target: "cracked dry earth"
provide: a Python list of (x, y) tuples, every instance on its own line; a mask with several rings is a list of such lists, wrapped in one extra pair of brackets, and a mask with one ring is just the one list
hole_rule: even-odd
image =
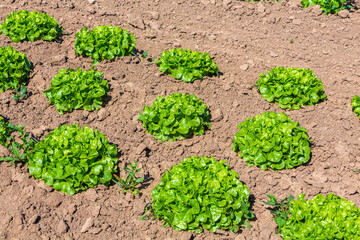
[[(16, 165), (11, 167), (9, 163), (0, 163), (0, 239), (178, 239), (182, 240), (219, 239), (235, 240), (246, 239), (281, 239), (275, 234), (276, 226), (269, 211), (260, 201), (267, 200), (266, 194), (272, 194), (282, 197), (304, 193), (310, 198), (319, 193), (326, 194), (332, 192), (353, 202), (360, 207), (360, 174), (351, 170), (360, 168), (360, 120), (352, 113), (350, 102), (353, 95), (360, 94), (360, 11), (354, 10), (338, 15), (326, 16), (321, 14), (316, 6), (302, 9), (298, 0), (275, 2), (245, 2), (233, 0), (195, 0), (191, 1), (171, 0), (133, 0), (121, 1), (99, 0), (1, 0), (0, 5), (0, 23), (11, 11), (24, 9), (43, 11), (56, 18), (65, 29), (62, 43), (37, 41), (14, 44), (6, 37), (0, 34), (0, 46), (10, 45), (26, 54), (34, 66), (28, 85), (28, 97), (17, 103), (12, 99), (10, 90), (0, 94), (0, 114), (12, 122), (21, 124), (36, 137), (41, 139), (55, 128), (63, 124), (85, 124), (106, 134), (109, 140), (117, 145), (122, 154), (119, 160), (120, 169), (126, 162), (137, 160), (142, 166), (141, 174), (147, 177), (140, 196), (133, 200), (130, 195), (122, 195), (116, 185), (107, 188), (103, 186), (70, 196), (54, 191), (39, 180), (35, 180), (29, 175), (27, 166)], [(213, 234), (208, 231), (198, 234), (187, 232), (177, 232), (170, 228), (162, 227), (159, 221), (138, 221), (147, 202), (151, 200), (150, 190), (158, 184), (162, 173), (185, 158), (193, 155), (212, 155), (218, 160), (225, 159), (250, 189), (256, 219), (250, 223), (253, 227), (238, 234), (222, 231)], [(110, 24), (127, 29), (137, 37), (137, 50), (149, 50), (149, 57), (158, 58), (163, 50), (180, 47), (209, 53), (220, 68), (222, 76), (208, 78), (188, 84), (159, 73), (158, 69), (152, 62), (140, 61), (134, 57), (123, 57), (112, 62), (106, 61), (97, 65), (96, 69), (103, 72), (112, 87), (103, 110), (90, 112), (79, 110), (61, 116), (41, 93), (48, 88), (52, 79), (60, 68), (91, 68), (91, 59), (76, 57), (74, 51), (74, 34), (82, 28)], [(277, 172), (263, 171), (256, 167), (248, 167), (231, 149), (232, 139), (237, 130), (236, 125), (247, 118), (268, 111), (283, 111), (275, 105), (265, 101), (254, 86), (259, 74), (277, 66), (311, 68), (324, 83), (328, 101), (296, 111), (285, 111), (290, 117), (308, 130), (308, 134), (314, 142), (311, 161), (305, 166)], [(212, 128), (204, 135), (181, 141), (161, 143), (145, 132), (141, 124), (134, 118), (145, 104), (151, 104), (158, 95), (166, 96), (173, 92), (194, 93), (209, 106), (212, 116)], [(8, 154), (4, 148), (0, 148), (0, 157)]]

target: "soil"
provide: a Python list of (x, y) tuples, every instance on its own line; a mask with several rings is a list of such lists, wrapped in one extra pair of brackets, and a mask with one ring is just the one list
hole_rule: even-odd
[[(360, 122), (358, 117), (352, 112), (350, 104), (352, 96), (360, 93), (360, 10), (353, 10), (337, 15), (328, 16), (320, 14), (318, 6), (302, 9), (299, 0), (275, 2), (245, 2), (233, 0), (196, 0), (192, 1), (170, 0), (134, 0), (122, 1), (100, 0), (3, 0), (0, 4), (0, 23), (12, 11), (22, 9), (44, 11), (57, 19), (65, 29), (62, 43), (38, 41), (13, 44), (8, 37), (0, 35), (0, 46), (10, 45), (26, 54), (34, 66), (28, 85), (28, 97), (18, 103), (13, 100), (11, 90), (0, 94), (0, 114), (12, 122), (21, 124), (36, 137), (41, 139), (55, 128), (63, 124), (85, 124), (106, 134), (109, 140), (117, 145), (121, 153), (119, 165), (121, 170), (126, 162), (137, 160), (143, 168), (139, 175), (145, 175), (145, 182), (141, 188), (141, 195), (132, 200), (131, 195), (123, 195), (115, 184), (107, 188), (103, 186), (70, 196), (54, 191), (40, 180), (35, 180), (29, 175), (27, 166), (0, 163), (0, 239), (197, 239), (281, 239), (275, 232), (276, 226), (268, 209), (260, 202), (267, 199), (266, 194), (272, 194), (282, 197), (304, 193), (310, 198), (319, 193), (327, 194), (332, 192), (353, 202), (360, 207), (360, 174), (351, 170), (360, 168)], [(170, 228), (162, 226), (160, 221), (139, 221), (145, 206), (151, 199), (151, 189), (158, 184), (162, 173), (185, 158), (194, 155), (210, 155), (219, 160), (225, 159), (250, 189), (256, 219), (250, 223), (254, 227), (237, 234), (221, 231), (215, 234), (208, 231), (198, 234), (187, 232), (177, 232)], [(133, 57), (123, 57), (114, 61), (104, 61), (96, 66), (110, 83), (111, 90), (101, 111), (88, 112), (81, 109), (61, 116), (41, 93), (48, 88), (52, 79), (60, 68), (76, 68), (91, 69), (91, 59), (74, 56), (74, 34), (82, 28), (109, 24), (126, 28), (137, 37), (137, 50), (149, 50), (149, 57), (158, 58), (163, 50), (180, 47), (209, 53), (220, 68), (221, 77), (209, 77), (191, 84), (182, 82), (160, 73), (153, 63)], [(308, 130), (308, 134), (314, 142), (311, 161), (305, 166), (277, 172), (260, 170), (256, 167), (249, 167), (231, 149), (232, 139), (237, 130), (236, 125), (247, 118), (268, 111), (283, 111), (275, 104), (269, 103), (262, 98), (255, 87), (259, 74), (277, 66), (311, 68), (324, 84), (328, 100), (313, 106), (294, 111), (285, 111), (290, 117)], [(158, 95), (166, 96), (174, 92), (196, 94), (209, 106), (212, 116), (212, 128), (204, 135), (181, 141), (160, 143), (145, 131), (140, 122), (135, 119), (145, 104), (151, 105)], [(9, 153), (4, 148), (0, 148), (0, 157)]]

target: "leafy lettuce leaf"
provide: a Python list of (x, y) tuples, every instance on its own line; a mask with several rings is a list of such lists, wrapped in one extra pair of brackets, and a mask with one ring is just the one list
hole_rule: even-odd
[(230, 170), (225, 160), (217, 161), (212, 157), (203, 157), (193, 156), (184, 160), (179, 164), (174, 166), (168, 171), (164, 173), (159, 184), (151, 191), (152, 199), (152, 208), (155, 216), (164, 221), (164, 225), (172, 227), (177, 231), (182, 230), (197, 232), (202, 232), (204, 228), (214, 232), (219, 229), (228, 230), (234, 232), (238, 232), (243, 225), (249, 226), (249, 219), (254, 217), (253, 213), (249, 210), (250, 206), (249, 199), (249, 188), (239, 180), (239, 175), (234, 171)]
[(347, 0), (301, 0), (301, 3), (304, 9), (311, 5), (320, 5), (321, 8), (325, 15), (326, 14), (334, 14), (344, 9), (350, 9), (354, 8), (351, 5), (351, 1)]
[(312, 240), (325, 239), (333, 239), (356, 240), (360, 239), (360, 209), (354, 205), (354, 203), (331, 193), (325, 196), (321, 194), (316, 195), (313, 199), (307, 200), (304, 198), (305, 194), (298, 195), (298, 200), (294, 200), (290, 202), (289, 214), (290, 214), (285, 224), (281, 227), (280, 232), (281, 236), (285, 239)]
[(86, 190), (89, 188), (95, 188), (100, 184), (109, 185), (112, 179), (112, 174), (117, 171), (117, 146), (109, 143), (104, 134), (100, 134), (98, 130), (93, 131), (90, 127), (79, 128), (79, 124), (75, 125), (64, 125), (54, 129), (54, 131), (45, 136), (45, 139), (37, 143), (32, 151), (28, 153), (29, 171), (34, 178), (44, 180), (46, 184), (52, 187), (56, 190), (72, 195), (78, 192)]
[(128, 33), (127, 29), (122, 29), (119, 27), (113, 27), (112, 25), (106, 26), (96, 26), (93, 30), (88, 31), (87, 27), (83, 28), (76, 34), (75, 43), (75, 51), (77, 55), (81, 55), (93, 58), (93, 64), (95, 65), (105, 59), (109, 59), (111, 60), (116, 57), (125, 56), (130, 56), (133, 50), (136, 46), (136, 40), (133, 34)]
[(0, 92), (4, 92), (6, 90), (10, 89), (15, 91), (20, 89), (22, 85), (25, 85), (28, 81), (31, 70), (30, 66), (31, 66), (30, 62), (27, 59), (26, 55), (21, 53), (20, 51), (16, 51), (13, 47), (9, 46), (7, 47), (0, 47)]
[(211, 126), (208, 106), (203, 103), (199, 98), (194, 95), (178, 93), (174, 93), (166, 97), (158, 96), (151, 107), (145, 106), (143, 109), (143, 113), (139, 112), (140, 115), (138, 119), (143, 122), (143, 126), (147, 132), (153, 135), (157, 140), (164, 141), (172, 140), (173, 141), (190, 137), (194, 135), (203, 135), (206, 129), (210, 129)]
[(262, 72), (256, 84), (256, 86), (259, 90), (262, 96), (269, 102), (277, 102), (282, 109), (288, 109), (297, 110), (304, 106), (311, 106), (326, 99), (327, 97), (324, 93), (322, 81), (316, 77), (311, 69), (293, 68), (276, 67), (267, 72), (267, 76)]
[(59, 27), (59, 23), (52, 17), (45, 13), (42, 13), (35, 11), (30, 12), (26, 10), (22, 10), (15, 12), (11, 12), (0, 26), (0, 34), (3, 34), (9, 37), (12, 41), (16, 43), (18, 42), (29, 41), (33, 42), (41, 38), (46, 41), (50, 41), (57, 40), (57, 38), (61, 36), (63, 29), (62, 27)]
[(208, 53), (204, 53), (193, 51), (189, 49), (180, 49), (176, 48), (168, 51), (164, 51), (158, 61), (154, 62), (159, 66), (159, 71), (171, 75), (176, 79), (181, 80), (185, 82), (192, 82), (197, 79), (203, 80), (203, 77), (206, 76), (218, 75), (218, 70), (219, 68), (214, 61), (213, 61)]
[(51, 86), (48, 90), (44, 91), (44, 95), (48, 98), (51, 104), (55, 104), (55, 108), (59, 111), (60, 114), (64, 114), (64, 112), (71, 112), (75, 109), (84, 109), (88, 111), (99, 110), (102, 104), (102, 98), (109, 90), (108, 82), (102, 78), (103, 73), (99, 71), (95, 71), (93, 68), (89, 71), (82, 71), (79, 67), (76, 71), (72, 69), (60, 69), (55, 77), (51, 80)]
[(355, 114), (360, 118), (360, 97), (357, 95), (356, 95), (352, 98), (351, 105), (352, 109)]
[(285, 113), (265, 112), (252, 118), (248, 118), (237, 126), (240, 130), (235, 135), (233, 142), (232, 151), (239, 152), (239, 156), (244, 159), (248, 166), (257, 166), (264, 170), (270, 168), (274, 170), (290, 169), (310, 161), (310, 151), (309, 138), (306, 129), (300, 127), (298, 122), (293, 122)]

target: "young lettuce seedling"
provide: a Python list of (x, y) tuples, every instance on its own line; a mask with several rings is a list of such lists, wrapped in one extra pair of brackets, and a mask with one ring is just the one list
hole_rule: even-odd
[(129, 173), (128, 174), (127, 178), (124, 180), (120, 178), (120, 177), (114, 174), (113, 176), (117, 179), (117, 181), (113, 179), (114, 182), (121, 188), (122, 188), (122, 193), (127, 193), (129, 190), (133, 195), (139, 194), (139, 190), (137, 189), (135, 190), (136, 185), (140, 183), (145, 179), (143, 178), (138, 178), (134, 175), (139, 172), (142, 168), (139, 168), (137, 169), (138, 164), (135, 160), (134, 163), (129, 163), (130, 167), (129, 169), (126, 165), (124, 168), (125, 172)]

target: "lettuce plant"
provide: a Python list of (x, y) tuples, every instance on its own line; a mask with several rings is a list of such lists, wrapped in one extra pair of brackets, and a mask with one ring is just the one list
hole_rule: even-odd
[(193, 51), (189, 49), (178, 49), (176, 48), (168, 51), (164, 51), (158, 61), (154, 62), (159, 66), (159, 71), (163, 72), (169, 75), (172, 75), (175, 79), (179, 79), (185, 82), (192, 82), (197, 79), (202, 80), (204, 76), (218, 75), (218, 70), (219, 68), (214, 61), (213, 61), (208, 53), (204, 53)]
[(37, 143), (33, 151), (28, 153), (29, 172), (34, 178), (44, 180), (46, 184), (52, 187), (56, 190), (72, 195), (78, 192), (83, 191), (89, 188), (95, 188), (99, 184), (110, 185), (112, 178), (112, 174), (117, 171), (117, 146), (109, 143), (104, 134), (99, 133), (98, 129), (94, 131), (86, 126), (79, 128), (79, 124), (75, 125), (64, 125), (54, 129), (54, 131), (45, 136), (45, 139)]
[(82, 71), (79, 67), (76, 71), (72, 69), (60, 69), (55, 77), (51, 80), (51, 86), (48, 90), (44, 91), (44, 95), (48, 98), (51, 104), (55, 104), (55, 108), (59, 111), (60, 114), (64, 114), (64, 112), (71, 112), (75, 109), (84, 109), (88, 111), (99, 110), (102, 104), (102, 98), (109, 90), (108, 82), (102, 78), (103, 73), (99, 71), (95, 71), (93, 68), (89, 71)]
[(252, 119), (248, 118), (237, 126), (240, 130), (235, 135), (233, 142), (232, 151), (239, 152), (239, 156), (244, 159), (248, 166), (257, 166), (264, 170), (270, 168), (274, 170), (290, 169), (305, 163), (309, 161), (310, 157), (310, 153), (309, 138), (306, 129), (300, 127), (298, 122), (293, 122), (285, 113), (265, 112), (263, 114), (254, 116)]
[(110, 25), (108, 26), (96, 26), (93, 30), (87, 31), (89, 29), (86, 27), (81, 29), (80, 32), (76, 33), (75, 44), (75, 51), (77, 55), (81, 55), (91, 57), (93, 60), (93, 64), (95, 65), (105, 59), (109, 59), (111, 60), (116, 57), (125, 56), (130, 56), (136, 46), (136, 40), (133, 34), (128, 33), (127, 29), (123, 29)]
[(272, 211), (275, 220), (278, 225), (277, 233), (280, 233), (283, 239), (315, 240), (322, 239), (338, 239), (351, 240), (360, 239), (360, 209), (354, 205), (354, 203), (331, 193), (325, 196), (321, 194), (316, 195), (312, 200), (305, 200), (305, 194), (298, 194), (298, 200), (296, 200), (291, 196), (290, 201), (287, 201), (285, 208), (281, 203), (277, 203), (277, 198), (269, 194), (270, 201), (265, 203), (277, 208), (279, 210)]
[(355, 114), (360, 118), (360, 97), (357, 95), (356, 95), (352, 98), (351, 105), (352, 109)]
[(206, 129), (210, 129), (211, 126), (208, 106), (203, 103), (199, 98), (194, 95), (178, 93), (174, 93), (166, 97), (158, 96), (151, 107), (146, 106), (143, 109), (143, 113), (139, 112), (140, 115), (138, 119), (143, 122), (143, 126), (147, 132), (153, 135), (157, 140), (164, 141), (172, 140), (173, 141), (190, 137), (194, 135), (203, 135)]
[(326, 14), (332, 14), (337, 13), (342, 10), (345, 9), (351, 9), (352, 7), (349, 0), (301, 0), (301, 3), (304, 9), (311, 5), (320, 5), (321, 8), (325, 15)]
[(312, 70), (308, 69), (296, 68), (288, 67), (290, 68), (276, 67), (267, 72), (267, 76), (262, 72), (256, 84), (256, 86), (259, 90), (262, 96), (269, 102), (277, 102), (282, 109), (293, 109), (297, 110), (304, 106), (311, 106), (327, 98), (323, 89), (324, 86), (321, 81), (317, 77)]
[(159, 184), (151, 191), (152, 199), (152, 211), (155, 216), (164, 222), (165, 226), (173, 227), (176, 231), (183, 230), (197, 232), (202, 232), (204, 228), (214, 232), (218, 229), (229, 230), (233, 232), (238, 232), (241, 226), (251, 227), (248, 220), (254, 217), (253, 213), (249, 209), (250, 205), (249, 200), (249, 188), (239, 180), (239, 175), (234, 171), (230, 170), (228, 165), (224, 165), (226, 160), (217, 161), (212, 157), (203, 157), (193, 156), (184, 160), (179, 164), (174, 166), (168, 171), (164, 173)]
[(33, 42), (41, 38), (46, 41), (50, 41), (57, 40), (59, 36), (61, 36), (63, 29), (62, 27), (59, 27), (59, 23), (52, 17), (45, 13), (42, 13), (35, 11), (30, 12), (26, 10), (21, 10), (23, 11), (11, 12), (0, 26), (0, 34), (3, 34), (9, 37), (14, 42), (18, 42), (29, 41)]
[[(13, 47), (10, 46), (6, 47), (0, 47), (0, 92), (4, 92), (4, 91), (9, 89), (13, 90), (17, 92), (22, 88), (22, 86), (26, 84), (30, 74), (31, 70), (31, 64), (27, 59), (26, 55), (21, 53), (20, 51), (16, 51)], [(26, 93), (26, 87), (25, 90)]]

